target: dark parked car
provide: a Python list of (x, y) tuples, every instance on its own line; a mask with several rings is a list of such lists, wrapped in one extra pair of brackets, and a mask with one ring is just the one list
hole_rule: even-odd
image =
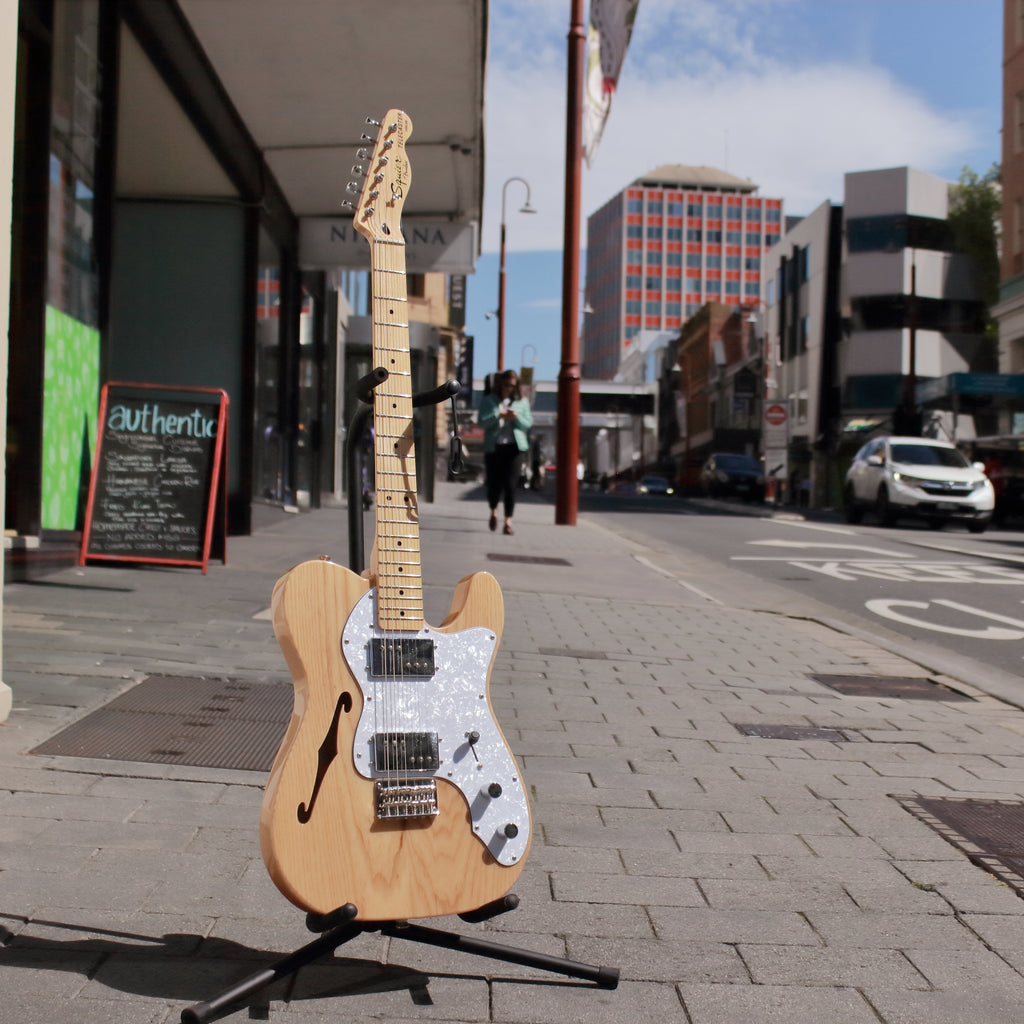
[(715, 453), (708, 458), (702, 467), (700, 480), (703, 494), (712, 497), (736, 496), (746, 500), (763, 501), (765, 494), (765, 478), (763, 468), (759, 460), (751, 456), (733, 453)]
[(674, 490), (665, 477), (654, 475), (646, 475), (642, 477), (637, 486), (637, 492), (641, 494), (660, 495), (672, 495)]

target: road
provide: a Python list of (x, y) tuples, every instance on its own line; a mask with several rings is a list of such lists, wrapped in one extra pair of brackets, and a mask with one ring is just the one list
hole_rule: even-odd
[(936, 530), (908, 521), (893, 529), (868, 523), (845, 525), (837, 514), (809, 513), (806, 517), (789, 513), (751, 515), (752, 508), (726, 503), (646, 497), (622, 497), (582, 492), (580, 511), (596, 513), (596, 522), (640, 544), (636, 557), (707, 600), (835, 622), (885, 641), (895, 649), (906, 643), (927, 654), (938, 667), (972, 668), (976, 677), (1001, 675), (1004, 685), (1019, 678), (1020, 701), (1024, 703), (1024, 538), (1024, 532), (994, 528), (979, 537), (959, 528)]

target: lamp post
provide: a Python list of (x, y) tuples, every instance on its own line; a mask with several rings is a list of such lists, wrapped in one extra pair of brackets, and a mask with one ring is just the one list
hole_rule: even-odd
[[(774, 358), (770, 326), (767, 321), (769, 308), (763, 300), (759, 299), (745, 307), (748, 311), (746, 321), (755, 337), (759, 334), (763, 373), (761, 417), (761, 445), (764, 459), (765, 491), (766, 500), (771, 503), (776, 500), (777, 475), (771, 471), (786, 466), (786, 440), (788, 436), (784, 413), (779, 412), (778, 403), (773, 401), (772, 394), (778, 386), (775, 376)], [(781, 457), (783, 461), (779, 464), (774, 461)]]
[(504, 368), (505, 338), (505, 300), (506, 278), (506, 215), (505, 208), (507, 187), (513, 182), (520, 182), (526, 187), (526, 200), (519, 213), (536, 213), (535, 209), (530, 205), (530, 186), (522, 177), (511, 177), (505, 181), (502, 190), (502, 199), (500, 233), (500, 257), (499, 278), (498, 317), (497, 371), (501, 372)]

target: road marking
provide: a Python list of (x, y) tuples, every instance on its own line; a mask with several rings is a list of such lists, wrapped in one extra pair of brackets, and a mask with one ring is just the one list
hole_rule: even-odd
[(896, 558), (906, 558), (911, 559), (917, 557), (912, 554), (905, 555), (899, 552), (888, 549), (864, 545), (818, 541), (807, 542), (803, 541), (783, 539), (762, 540), (748, 541), (750, 545), (771, 547), (804, 549), (811, 548), (823, 548), (859, 551)]
[(1024, 563), (1024, 556), (1011, 553), (985, 550), (964, 549), (960, 547), (925, 541), (908, 539), (907, 543), (948, 553), (962, 554), (972, 557), (983, 558), (1020, 563)]
[(681, 579), (669, 570), (653, 562), (644, 556), (633, 554), (635, 560), (665, 577), (674, 581), (679, 585), (705, 600), (709, 602), (721, 605), (722, 601), (704, 591), (698, 587)]
[(803, 521), (792, 520), (772, 517), (768, 522), (779, 523), (789, 526), (851, 536), (858, 536), (857, 531), (848, 528), (836, 526)]
[[(865, 602), (865, 607), (877, 615), (903, 623), (950, 635), (995, 640), (1024, 640), (1024, 620), (1016, 619), (944, 599), (937, 599), (932, 602), (888, 599), (875, 599)], [(932, 604), (941, 605), (970, 615), (1016, 627), (1012, 630), (991, 625), (981, 629), (959, 628), (936, 623), (897, 611), (896, 607), (926, 611)]]

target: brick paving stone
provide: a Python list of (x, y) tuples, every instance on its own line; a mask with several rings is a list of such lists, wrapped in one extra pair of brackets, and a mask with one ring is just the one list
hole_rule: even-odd
[[(292, 1000), (288, 981), (254, 999), (252, 1013), (298, 1024), (338, 1019), (551, 1024), (664, 1019), (696, 1024), (981, 1022), (1015, 1020), (1024, 974), (1024, 901), (904, 809), (893, 794), (1024, 799), (1024, 713), (952, 678), (936, 677), (978, 698), (972, 704), (847, 697), (811, 680), (812, 673), (929, 676), (928, 669), (814, 619), (811, 602), (761, 613), (747, 599), (712, 605), (649, 566), (661, 553), (583, 518), (573, 531), (553, 526), (549, 504), (524, 496), (517, 535), (501, 548), (485, 528), (478, 491), (441, 483), (435, 504), (422, 509), (427, 621), (441, 622), (458, 577), (484, 567), (501, 580), (507, 621), (491, 681), (492, 704), (521, 764), (533, 801), (534, 843), (519, 883), (520, 909), (479, 926), (444, 920), (439, 926), (622, 969), (623, 985), (611, 993), (546, 972), (365, 933), (301, 974)], [(0, 921), (0, 990), (23, 1024), (176, 1021), (182, 1009), (310, 940), (302, 915), (274, 889), (259, 856), (257, 825), (265, 777), (260, 773), (28, 754), (36, 744), (153, 673), (289, 682), (266, 612), (277, 571), (322, 550), (343, 549), (344, 514), (327, 509), (290, 518), (270, 512), (251, 538), (232, 539), (231, 563), (207, 574), (92, 565), (60, 575), (62, 587), (7, 586), (4, 679), (14, 686), (15, 711), (0, 731), (0, 882), (7, 898)], [(771, 740), (741, 735), (734, 723), (831, 727), (844, 731), (844, 742)], [(495, 550), (562, 555), (574, 564), (546, 569), (488, 560)], [(674, 556), (663, 567), (698, 585), (711, 563)], [(745, 577), (729, 574), (723, 593), (740, 593)], [(241, 1007), (224, 1019), (242, 1021), (251, 1015)]]
[(878, 1024), (879, 1019), (868, 1003), (858, 991), (848, 988), (803, 987), (785, 985), (756, 985), (752, 986), (684, 984), (678, 987), (691, 1024), (733, 1024), (738, 1021), (755, 1021), (759, 1024), (792, 1024), (796, 1022), (827, 1021), (831, 1024)]
[(984, 983), (955, 991), (917, 992), (899, 989), (872, 986), (864, 989), (864, 995), (875, 1009), (881, 1020), (895, 1024), (969, 1024), (1003, 1024), (1018, 1019), (1024, 994), (1019, 984), (1009, 989), (994, 988)]
[(928, 990), (930, 983), (915, 966), (913, 958), (894, 950), (814, 948), (791, 946), (751, 945), (742, 944), (738, 950), (755, 985), (807, 987), (846, 988), (863, 988), (873, 985), (896, 988)]

